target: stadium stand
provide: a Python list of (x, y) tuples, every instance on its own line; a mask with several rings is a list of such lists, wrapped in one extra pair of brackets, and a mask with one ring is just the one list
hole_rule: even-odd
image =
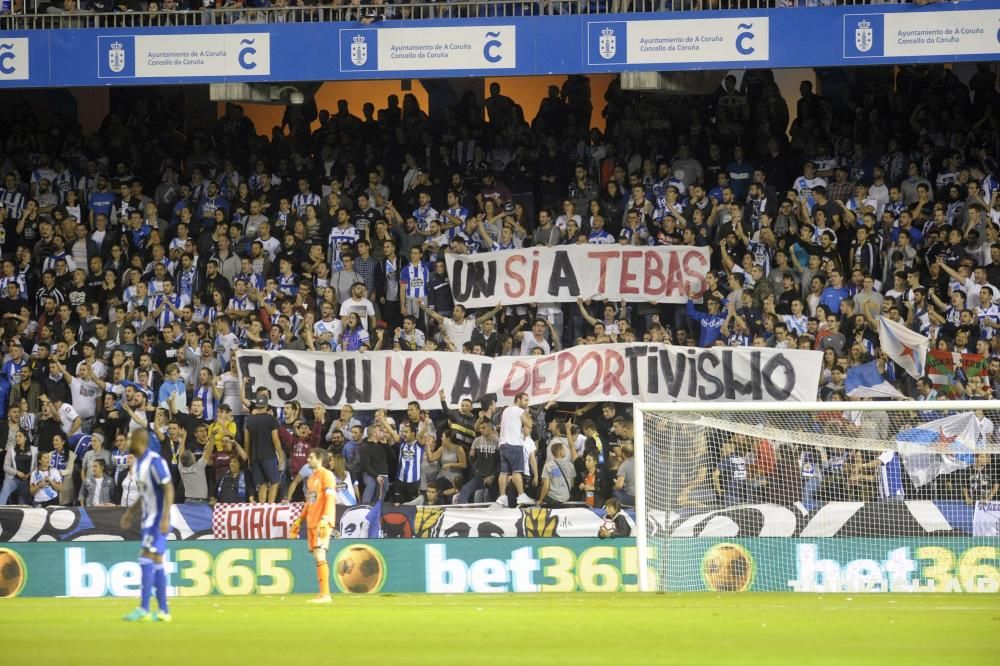
[[(190, 501), (245, 501), (255, 496), (238, 435), (257, 398), (243, 394), (232, 358), (237, 349), (340, 351), (449, 349), (497, 357), (629, 340), (823, 350), (821, 401), (849, 400), (853, 382), (886, 382), (914, 400), (1000, 398), (1000, 191), (997, 77), (983, 64), (967, 84), (940, 65), (856, 70), (831, 82), (826, 96), (804, 81), (797, 99), (784, 99), (768, 70), (728, 78), (708, 96), (650, 96), (609, 87), (604, 130), (588, 127), (594, 102), (587, 77), (571, 76), (532, 109), (521, 108), (497, 86), (482, 103), (468, 93), (441, 117), (430, 118), (412, 95), (360, 110), (288, 107), (280, 128), (257, 128), (238, 105), (230, 105), (214, 126), (185, 121), (168, 92), (112, 108), (98, 132), (86, 136), (71, 117), (43, 124), (25, 104), (0, 110), (2, 382), (4, 484), (0, 503), (134, 502), (124, 434), (148, 428)], [(439, 318), (453, 315), (443, 253), (579, 243), (709, 246), (713, 273), (706, 302), (674, 305), (585, 302), (476, 312), (479, 324), (465, 345), (447, 339)], [(288, 460), (281, 493), (316, 444), (343, 456), (346, 503), (373, 495), (372, 480), (387, 474), (389, 498), (401, 502), (426, 500), (427, 485), (439, 502), (495, 500), (498, 414), (488, 405), (429, 411), (416, 402), (404, 413), (312, 409), (289, 403), (277, 412)], [(530, 407), (541, 471), (551, 442), (566, 442), (573, 473), (572, 500), (599, 507), (612, 494), (629, 503), (634, 496), (628, 404), (551, 404)], [(914, 381), (879, 349), (879, 314), (931, 338), (934, 349), (927, 376)], [(908, 498), (991, 499), (997, 495), (997, 470), (988, 458), (906, 494)], [(844, 470), (816, 495), (832, 499), (878, 499), (869, 451), (843, 459)], [(28, 498), (26, 480), (42, 452), (74, 483), (54, 497)], [(425, 447), (418, 474), (410, 463), (413, 442)], [(538, 496), (537, 471), (527, 492)]]

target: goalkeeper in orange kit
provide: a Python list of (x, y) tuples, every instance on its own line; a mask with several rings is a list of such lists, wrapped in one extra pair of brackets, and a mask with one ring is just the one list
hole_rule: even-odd
[(292, 533), (293, 538), (297, 538), (299, 525), (304, 518), (306, 524), (309, 550), (315, 555), (319, 588), (319, 595), (309, 601), (313, 603), (327, 603), (331, 601), (329, 582), (329, 565), (327, 559), (329, 541), (335, 526), (336, 494), (336, 477), (325, 465), (329, 455), (326, 450), (314, 448), (308, 453), (307, 464), (312, 471), (306, 482), (306, 501), (302, 516), (293, 526)]

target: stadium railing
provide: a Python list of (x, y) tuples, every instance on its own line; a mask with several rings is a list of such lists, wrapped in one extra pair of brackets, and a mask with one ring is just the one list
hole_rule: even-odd
[[(151, 12), (144, 1), (145, 10), (105, 13), (86, 11), (63, 12), (60, 1), (26, 0), (22, 12), (0, 13), (0, 30), (119, 28), (308, 22), (403, 20), (491, 18), (503, 17), (581, 14), (636, 13), (706, 10), (798, 8), (832, 5), (864, 5), (899, 4), (898, 0), (839, 0), (835, 3), (828, 0), (545, 0), (537, 1), (507, 0), (456, 0), (386, 4), (363, 3), (349, 6), (338, 1), (304, 7), (212, 7), (194, 10), (170, 10), (162, 8), (161, 0)], [(935, 0), (918, 0), (917, 5)]]

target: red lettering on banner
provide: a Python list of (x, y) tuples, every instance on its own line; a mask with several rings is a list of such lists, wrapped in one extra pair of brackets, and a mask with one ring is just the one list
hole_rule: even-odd
[(242, 525), (243, 512), (238, 510), (234, 510), (227, 508), (225, 511), (226, 539), (244, 539), (244, 535)]
[(680, 259), (677, 252), (673, 252), (669, 254), (666, 281), (665, 295), (669, 296), (682, 294), (685, 295), (685, 281), (681, 266)]
[(277, 538), (287, 536), (286, 529), (289, 522), (288, 519), (281, 516), (285, 511), (286, 507), (275, 507), (275, 510), (271, 512), (270, 529), (269, 538)]
[(264, 510), (258, 507), (253, 507), (248, 513), (246, 530), (248, 539), (265, 539), (262, 527), (265, 521)]
[[(664, 276), (662, 271), (663, 265), (662, 259), (658, 253), (654, 251), (646, 251), (644, 254), (644, 273), (643, 292), (647, 295), (661, 295), (664, 290)], [(654, 285), (654, 277), (656, 281)]]
[(532, 377), (531, 396), (537, 397), (551, 392), (553, 387), (547, 386), (544, 384), (548, 378), (541, 372), (541, 368), (546, 364), (555, 362), (555, 358), (543, 356), (533, 364), (531, 375)]
[(539, 267), (540, 263), (538, 259), (540, 252), (537, 250), (533, 250), (533, 256), (531, 278), (529, 288), (529, 295), (534, 297), (537, 292), (537, 286)]
[[(508, 397), (512, 397), (528, 390), (531, 379), (528, 364), (523, 361), (515, 361), (512, 365), (510, 372), (504, 382), (503, 389), (503, 394)], [(515, 386), (513, 383), (515, 373), (519, 371), (523, 374), (521, 384)]]
[(603, 294), (606, 290), (606, 279), (608, 270), (607, 263), (609, 259), (620, 256), (620, 250), (609, 250), (607, 251), (592, 251), (588, 252), (587, 256), (592, 259), (596, 259), (600, 262), (599, 275), (598, 292)]
[[(415, 366), (411, 375), (409, 375), (411, 392), (416, 400), (426, 400), (439, 392), (441, 380), (441, 369), (435, 360), (429, 358), (421, 361)], [(434, 375), (434, 379), (429, 389), (425, 391), (421, 391), (418, 385), (418, 379), (421, 373), (426, 367), (430, 367), (433, 371)]]
[(629, 271), (629, 262), (640, 257), (645, 253), (641, 250), (628, 250), (621, 253), (622, 263), (619, 282), (619, 293), (623, 295), (628, 294), (638, 294), (640, 289), (636, 286), (631, 283), (638, 275)]
[(625, 369), (625, 363), (620, 353), (612, 350), (606, 350), (605, 357), (603, 383), (603, 391), (605, 395), (610, 395), (612, 386), (615, 387), (622, 396), (626, 395), (626, 391), (621, 381), (621, 377)]
[[(599, 352), (595, 351), (589, 351), (580, 360), (576, 371), (573, 376), (572, 383), (573, 390), (578, 398), (583, 398), (593, 391), (600, 385), (603, 374), (603, 365), (602, 358)], [(581, 373), (588, 360), (593, 360), (595, 364), (594, 380), (592, 384), (586, 387), (580, 387), (578, 381)]]
[(508, 257), (504, 265), (504, 269), (509, 279), (515, 281), (518, 287), (516, 291), (511, 291), (511, 283), (505, 279), (504, 284), (504, 291), (509, 298), (519, 298), (525, 293), (525, 282), (522, 276), (518, 273), (513, 265), (514, 263), (525, 264), (527, 260), (523, 256), (514, 254)]
[[(701, 252), (695, 250), (686, 252), (683, 260), (684, 272), (697, 280), (697, 288), (692, 286), (691, 290), (696, 298), (703, 294), (707, 287), (704, 276), (707, 270), (707, 262), (704, 256)], [(680, 296), (686, 296), (686, 293), (681, 293)], [(697, 263), (697, 268), (691, 265)]]
[(410, 368), (412, 359), (408, 357), (404, 359), (402, 377), (402, 381), (398, 382), (392, 377), (393, 359), (391, 355), (386, 357), (385, 365), (384, 390), (384, 400), (387, 402), (392, 400), (392, 395), (394, 391), (398, 394), (401, 399), (408, 399), (408, 390), (407, 379), (410, 375)]
[(576, 356), (571, 352), (560, 352), (557, 356), (557, 373), (554, 393), (558, 396), (565, 381), (569, 379), (574, 375), (577, 365)]

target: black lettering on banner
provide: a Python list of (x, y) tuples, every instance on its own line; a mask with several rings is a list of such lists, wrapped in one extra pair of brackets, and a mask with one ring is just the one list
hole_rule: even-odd
[(282, 356), (273, 356), (268, 365), (268, 372), (272, 380), (276, 386), (275, 392), (277, 397), (283, 401), (287, 402), (295, 399), (297, 395), (297, 383), (294, 378), (297, 373), (298, 369), (295, 363), (290, 358)]
[[(343, 392), (344, 379), (343, 370), (343, 359), (338, 359), (333, 362), (333, 372), (328, 373), (326, 361), (317, 359), (315, 367), (315, 382), (316, 394), (321, 404), (327, 407), (334, 407), (340, 403)], [(327, 378), (333, 378), (334, 386), (332, 393), (327, 389)]]
[[(453, 297), (456, 303), (463, 303), (471, 299), (476, 299), (484, 297), (492, 297), (496, 293), (497, 267), (495, 259), (490, 261), (480, 261), (466, 262), (456, 261), (453, 265), (453, 275), (451, 281)], [(465, 272), (463, 281), (463, 271)]]
[(469, 396), (473, 402), (478, 402), (485, 395), (492, 367), (488, 362), (480, 365), (462, 359), (459, 364), (454, 382), (453, 382), (449, 400), (450, 404), (457, 404), (463, 396)]
[[(782, 354), (777, 354), (768, 360), (761, 373), (764, 385), (768, 393), (775, 399), (779, 401), (787, 400), (792, 393), (796, 382), (795, 370), (793, 364)], [(784, 370), (784, 384), (779, 387), (775, 382), (774, 378), (775, 374), (779, 370)]]
[(738, 394), (741, 398), (750, 391), (752, 379), (745, 383), (736, 378), (734, 372), (733, 351), (729, 350), (723, 350), (723, 380), (725, 399), (730, 400), (735, 400)]
[(687, 395), (692, 399), (697, 396), (697, 364), (696, 351), (693, 349), (686, 349), (687, 356), (684, 360), (688, 366), (688, 384)]
[[(625, 349), (625, 355), (628, 360), (629, 365), (630, 383), (630, 391), (632, 396), (636, 397), (640, 396), (638, 357), (647, 355), (648, 346), (643, 345), (635, 347), (629, 347)], [(655, 393), (655, 379), (653, 379), (653, 373), (650, 373), (651, 381), (650, 391)], [(649, 365), (655, 369), (655, 363)]]
[[(672, 363), (670, 351), (662, 349), (659, 353), (659, 360), (667, 392), (674, 397), (678, 397), (684, 377), (686, 366), (684, 356), (676, 353), (676, 357)], [(676, 364), (676, 373), (673, 369)]]
[(559, 250), (554, 253), (553, 265), (549, 281), (547, 292), (550, 296), (557, 297), (561, 296), (561, 289), (568, 289), (568, 295), (576, 299), (580, 294), (580, 290), (577, 278), (567, 252), (563, 250)]
[(371, 361), (366, 359), (361, 361), (361, 387), (358, 386), (357, 359), (351, 358), (346, 361), (346, 380), (345, 402), (349, 404), (362, 403), (370, 403), (372, 398)]
[[(703, 384), (699, 386), (698, 395), (699, 400), (714, 400), (722, 396), (724, 390), (723, 385), (716, 375), (715, 370), (719, 364), (719, 360), (714, 353), (708, 352), (699, 354), (698, 363), (698, 367), (701, 377), (707, 382), (712, 385), (713, 389), (710, 393)], [(708, 364), (712, 366), (712, 369), (707, 368)]]
[(237, 356), (237, 360), (239, 367), (239, 374), (241, 378), (249, 379), (250, 381), (246, 388), (246, 394), (251, 397), (255, 390), (255, 384), (253, 380), (254, 372), (250, 369), (255, 366), (263, 366), (265, 361), (259, 356), (243, 352)]
[(761, 354), (758, 350), (750, 353), (750, 378), (752, 395), (751, 399), (757, 401), (762, 400), (763, 396), (762, 392), (761, 369)]

